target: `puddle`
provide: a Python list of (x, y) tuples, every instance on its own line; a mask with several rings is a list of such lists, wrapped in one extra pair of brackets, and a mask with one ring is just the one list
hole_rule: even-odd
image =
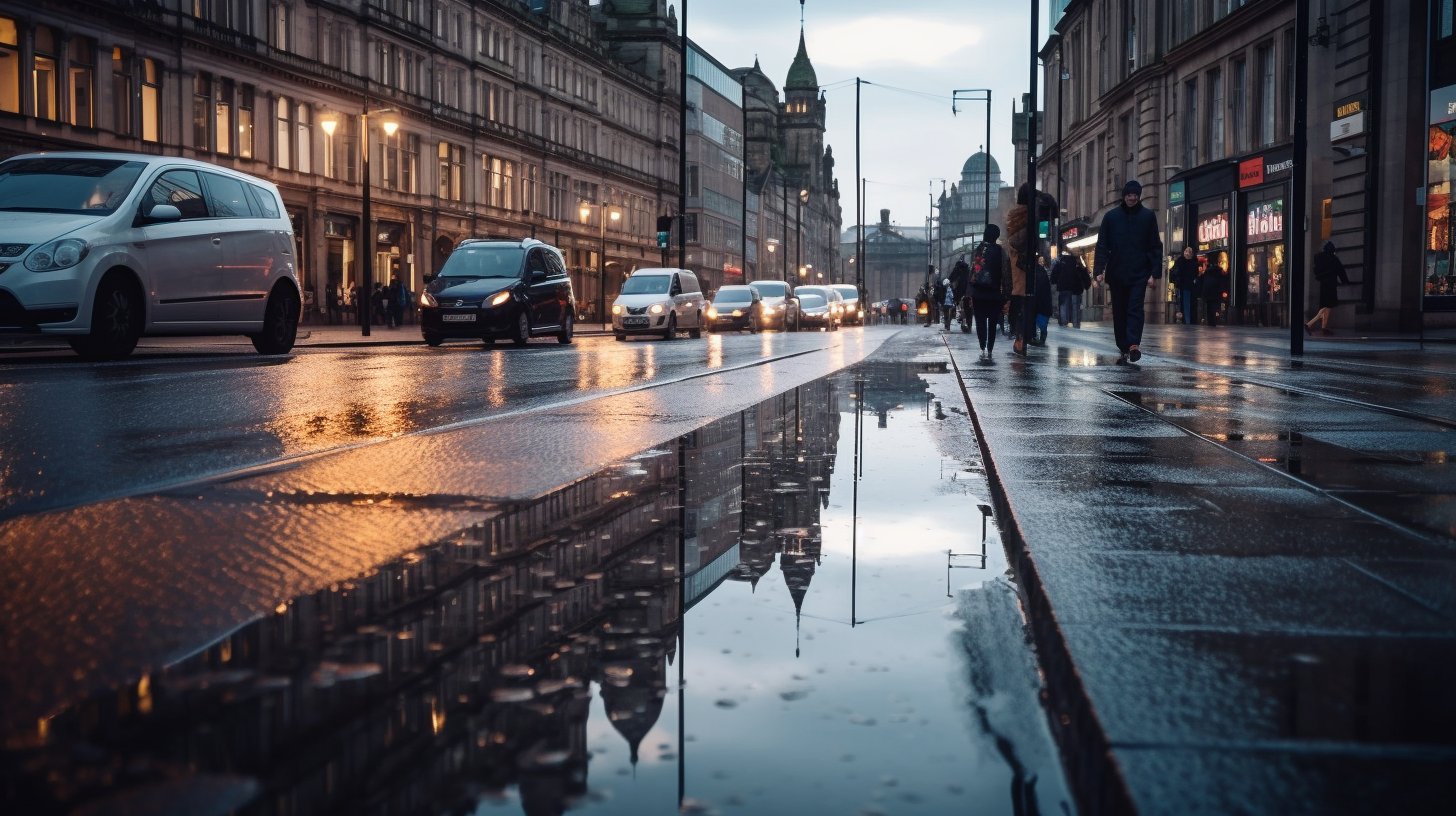
[(196, 813), (422, 812), (740, 813), (1065, 812), (1071, 808), (1038, 697), (1039, 681), (958, 386), (943, 364), (868, 363), (768, 400), (535, 501), (504, 507), (499, 515), (364, 577), (283, 603), (269, 616), (173, 666), (67, 709), (9, 744), (0, 765), (0, 790), (20, 812), (124, 808), (143, 800)]

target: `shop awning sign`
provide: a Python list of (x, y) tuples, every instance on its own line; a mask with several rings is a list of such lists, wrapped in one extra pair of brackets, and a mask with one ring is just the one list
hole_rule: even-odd
[(1330, 135), (1331, 143), (1361, 135), (1366, 132), (1366, 116), (1369, 104), (1365, 94), (1358, 94), (1341, 100), (1334, 105)]

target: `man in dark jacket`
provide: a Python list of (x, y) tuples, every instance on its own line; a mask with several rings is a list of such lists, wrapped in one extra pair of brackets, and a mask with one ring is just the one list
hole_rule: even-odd
[(1196, 324), (1195, 302), (1199, 296), (1198, 292), (1200, 271), (1193, 247), (1189, 245), (1184, 247), (1180, 257), (1175, 261), (1171, 275), (1178, 297), (1178, 303), (1183, 315), (1183, 322), (1189, 325)]
[(1059, 252), (1051, 271), (1051, 279), (1058, 292), (1058, 319), (1061, 326), (1071, 325), (1080, 329), (1082, 306), (1082, 294), (1088, 288), (1090, 281), (1084, 265), (1076, 255), (1063, 247)]
[(1154, 279), (1161, 278), (1162, 243), (1155, 214), (1140, 204), (1142, 184), (1130, 179), (1123, 188), (1122, 204), (1107, 213), (1100, 224), (1095, 259), (1097, 278), (1108, 283), (1111, 297), (1115, 337), (1120, 353), (1118, 364), (1135, 362), (1141, 358), (1140, 343), (1144, 322), (1144, 290), (1155, 285)]

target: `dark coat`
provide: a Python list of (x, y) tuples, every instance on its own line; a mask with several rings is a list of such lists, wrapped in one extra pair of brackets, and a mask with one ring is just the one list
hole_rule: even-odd
[(946, 286), (941, 282), (937, 281), (934, 285), (932, 292), (932, 302), (937, 305), (942, 305), (945, 301)]
[(1085, 267), (1077, 256), (1070, 252), (1062, 252), (1052, 266), (1051, 275), (1051, 281), (1059, 292), (1067, 292), (1080, 293), (1088, 288), (1088, 282), (1085, 278)]
[(1163, 253), (1161, 239), (1155, 213), (1139, 204), (1130, 209), (1120, 205), (1105, 214), (1100, 224), (1095, 256), (1096, 274), (1105, 276), (1109, 282), (1123, 285), (1144, 284), (1149, 277), (1161, 278)]
[(958, 301), (967, 295), (970, 285), (971, 270), (963, 257), (955, 263), (949, 277), (956, 297)]
[(1318, 305), (1322, 308), (1333, 308), (1339, 304), (1337, 285), (1350, 283), (1344, 266), (1333, 252), (1321, 251), (1313, 257), (1313, 273), (1319, 284), (1319, 298)]
[(1200, 297), (1207, 300), (1220, 300), (1228, 290), (1229, 275), (1214, 262), (1210, 261), (1204, 274), (1199, 281), (1199, 287)]
[(1036, 282), (1034, 301), (1036, 314), (1050, 317), (1054, 313), (1054, 309), (1051, 285), (1046, 267), (1038, 264), (1033, 272)]
[(1175, 262), (1171, 274), (1171, 281), (1178, 289), (1190, 289), (1197, 288), (1198, 284), (1199, 271), (1197, 258), (1185, 258), (1180, 255)]
[(990, 272), (991, 281), (989, 285), (982, 285), (975, 282), (975, 277), (972, 277), (971, 294), (974, 299), (984, 301), (994, 300), (999, 302), (1004, 297), (1003, 292), (1008, 283), (1006, 272), (1008, 262), (1005, 254), (999, 245), (983, 241), (976, 249), (977, 263)]

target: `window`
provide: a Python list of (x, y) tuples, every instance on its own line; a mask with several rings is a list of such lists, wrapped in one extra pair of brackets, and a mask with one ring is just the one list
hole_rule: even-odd
[(57, 97), (57, 40), (54, 30), (46, 26), (37, 26), (34, 35), (35, 52), (32, 71), (33, 89), (33, 106), (32, 115), (37, 119), (57, 120), (59, 116)]
[(1247, 101), (1246, 83), (1247, 69), (1246, 63), (1242, 58), (1233, 63), (1232, 101), (1231, 105), (1233, 118), (1232, 123), (1235, 151), (1241, 154), (1248, 151)]
[(438, 148), (440, 197), (454, 201), (462, 201), (464, 158), (464, 148), (443, 141), (438, 144)]
[(0, 16), (0, 111), (20, 113), (20, 84), (21, 72), (20, 67), (18, 30), (15, 19)]
[(1296, 45), (1293, 30), (1286, 30), (1284, 36), (1286, 105), (1286, 118), (1285, 129), (1286, 135), (1292, 137), (1294, 132), (1295, 106), (1294, 67), (1296, 56), (1295, 51)]
[(270, 27), (271, 45), (276, 49), (285, 51), (289, 50), (290, 45), (291, 15), (291, 7), (285, 3), (275, 2), (270, 11), (271, 23)]
[(243, 158), (254, 158), (254, 124), (255, 90), (252, 85), (244, 84), (241, 88), (238, 100), (237, 147), (238, 155)]
[(418, 193), (418, 176), (419, 142), (418, 136), (399, 131), (393, 136), (382, 138), (381, 147), (383, 161), (381, 185), (386, 188), (408, 193)]
[(76, 126), (90, 128), (95, 126), (94, 115), (96, 42), (89, 37), (72, 37), (69, 47), (68, 85), (69, 89), (69, 121)]
[(1273, 144), (1275, 136), (1275, 68), (1274, 49), (1269, 44), (1261, 47), (1256, 51), (1258, 107), (1258, 117), (1256, 121), (1256, 147), (1263, 147)]
[(192, 109), (192, 145), (199, 150), (212, 150), (212, 105), (213, 83), (210, 73), (200, 72), (194, 76), (194, 91)]
[(112, 53), (112, 129), (115, 134), (126, 136), (134, 135), (133, 126), (133, 96), (130, 70), (131, 56), (120, 47), (114, 47)]
[(1190, 79), (1185, 83), (1183, 120), (1184, 140), (1184, 168), (1191, 168), (1198, 165), (1198, 92), (1196, 79)]
[(515, 162), (492, 157), (486, 157), (485, 166), (488, 177), (488, 192), (487, 203), (492, 206), (510, 210), (515, 209)]
[(279, 97), (275, 100), (274, 165), (280, 168), (287, 169), (292, 168), (291, 147), (293, 135), (290, 117), (291, 107), (291, 101), (286, 97)]
[(258, 216), (252, 206), (252, 202), (245, 189), (244, 183), (233, 178), (214, 173), (202, 173), (207, 193), (206, 200), (213, 217), (222, 218), (250, 218)]
[(209, 217), (208, 211), (197, 172), (190, 170), (171, 170), (163, 173), (149, 189), (143, 200), (153, 205), (164, 204), (178, 207), (183, 220)]
[(161, 81), (161, 72), (156, 60), (144, 57), (141, 61), (142, 75), (141, 104), (141, 133), (143, 141), (156, 143), (160, 141), (161, 122), (160, 103)]
[(312, 173), (312, 135), (311, 112), (309, 106), (305, 104), (300, 104), (296, 106), (295, 130), (297, 139), (296, 150), (296, 169), (303, 173)]
[(1215, 69), (1208, 74), (1208, 146), (1210, 160), (1225, 156), (1223, 80), (1221, 70)]
[(275, 194), (271, 191), (256, 185), (249, 184), (248, 187), (258, 211), (263, 217), (273, 219), (279, 218), (282, 210)]
[(223, 79), (216, 102), (214, 112), (215, 128), (215, 150), (220, 154), (230, 154), (233, 149), (232, 135), (233, 131), (233, 104), (235, 92), (234, 82), (230, 79)]

